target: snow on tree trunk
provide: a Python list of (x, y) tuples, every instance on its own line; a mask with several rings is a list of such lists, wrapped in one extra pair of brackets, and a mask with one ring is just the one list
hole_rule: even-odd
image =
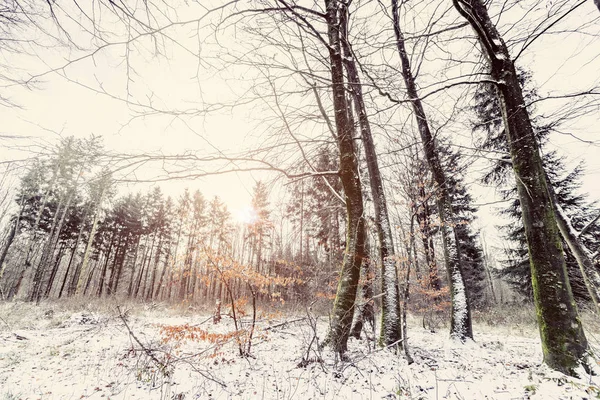
[(451, 337), (461, 341), (473, 338), (470, 308), (464, 282), (464, 276), (461, 266), (461, 255), (459, 243), (454, 227), (456, 222), (452, 208), (452, 199), (446, 183), (446, 176), (440, 161), (438, 146), (430, 130), (427, 118), (417, 90), (415, 79), (412, 73), (409, 58), (405, 48), (404, 39), (400, 26), (397, 0), (392, 0), (392, 6), (393, 22), (397, 48), (402, 67), (402, 74), (406, 87), (408, 96), (412, 104), (424, 149), (426, 159), (437, 187), (436, 195), (442, 234), (444, 253), (452, 300)]
[(326, 343), (330, 344), (337, 353), (343, 354), (347, 347), (347, 341), (350, 333), (361, 266), (365, 253), (365, 236), (362, 192), (359, 178), (357, 157), (353, 141), (354, 128), (349, 122), (348, 112), (349, 107), (344, 86), (344, 70), (341, 51), (340, 36), (340, 29), (338, 15), (339, 9), (337, 0), (325, 0), (327, 28), (331, 69), (332, 90), (339, 154), (340, 179), (344, 190), (347, 218), (346, 247), (342, 263), (336, 297), (334, 303), (330, 330), (327, 336)]
[(585, 248), (579, 239), (578, 234), (570, 223), (568, 218), (554, 196), (552, 188), (549, 189), (552, 196), (556, 213), (556, 221), (562, 237), (566, 243), (577, 261), (579, 267), (583, 278), (584, 283), (595, 306), (597, 312), (600, 312), (600, 276), (594, 265), (592, 255), (587, 248)]
[(342, 43), (345, 65), (357, 115), (362, 138), (369, 175), (375, 213), (375, 224), (378, 236), (379, 246), (379, 267), (381, 271), (383, 299), (382, 304), (381, 332), (380, 341), (381, 345), (390, 345), (399, 343), (401, 336), (401, 320), (399, 310), (400, 298), (398, 288), (398, 281), (395, 255), (392, 236), (382, 178), (379, 168), (375, 146), (363, 96), (362, 87), (347, 34), (348, 24), (346, 10), (342, 10), (340, 19), (342, 32)]
[(4, 248), (2, 249), (2, 253), (0, 253), (0, 285), (2, 280), (6, 266), (4, 264), (6, 257), (15, 237), (18, 233), (21, 220), (24, 210), (24, 194), (21, 199), (20, 206), (20, 210), (14, 222), (11, 226), (11, 228), (6, 238)]
[(490, 64), (492, 77), (496, 82), (497, 93), (502, 107), (502, 114), (507, 133), (529, 251), (534, 296), (545, 362), (552, 368), (569, 375), (576, 375), (576, 370), (581, 366), (587, 367), (585, 359), (588, 353), (588, 345), (573, 297), (567, 273), (561, 239), (537, 141), (535, 137), (515, 68), (505, 44), (489, 16), (485, 5), (479, 0), (472, 0), (468, 3), (460, 0), (453, 0), (455, 7), (474, 29)]

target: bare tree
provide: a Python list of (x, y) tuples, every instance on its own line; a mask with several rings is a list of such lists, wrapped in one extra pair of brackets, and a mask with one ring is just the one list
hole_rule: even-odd
[(408, 97), (413, 109), (424, 150), (426, 159), (436, 184), (436, 191), (438, 211), (440, 219), (446, 266), (452, 300), (451, 336), (462, 341), (473, 337), (470, 306), (466, 291), (464, 273), (461, 264), (461, 251), (455, 227), (457, 222), (452, 203), (452, 195), (447, 183), (446, 174), (440, 160), (439, 147), (436, 139), (432, 133), (416, 85), (400, 24), (399, 15), (398, 0), (392, 0), (392, 6), (393, 26), (396, 40), (396, 44), (402, 67), (402, 73)]
[(364, 149), (375, 213), (375, 225), (378, 237), (379, 247), (379, 268), (381, 272), (381, 289), (383, 294), (381, 326), (381, 344), (386, 346), (399, 345), (402, 335), (400, 309), (400, 299), (396, 258), (382, 175), (379, 168), (378, 159), (359, 74), (352, 49), (348, 30), (349, 26), (348, 22), (350, 14), (347, 3), (341, 3), (340, 24), (340, 29), (342, 33), (342, 46), (349, 85), (358, 120)]

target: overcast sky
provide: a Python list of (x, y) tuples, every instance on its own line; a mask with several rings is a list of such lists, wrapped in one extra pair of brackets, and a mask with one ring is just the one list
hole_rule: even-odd
[[(244, 35), (231, 29), (221, 31), (219, 38), (220, 50), (215, 45), (216, 36), (207, 35), (204, 29), (197, 37), (193, 27), (186, 26), (168, 32), (180, 45), (166, 45), (161, 56), (153, 56), (151, 43), (147, 41), (129, 49), (129, 66), (125, 61), (125, 46), (111, 46), (56, 72), (45, 74), (34, 88), (27, 89), (19, 85), (4, 88), (2, 93), (23, 108), (2, 108), (2, 134), (26, 138), (1, 141), (0, 159), (22, 158), (24, 152), (15, 150), (15, 146), (37, 143), (53, 144), (62, 136), (86, 137), (92, 134), (103, 136), (105, 147), (114, 152), (171, 154), (193, 151), (204, 153), (230, 153), (260, 146), (270, 125), (262, 120), (273, 117), (262, 113), (265, 107), (258, 101), (248, 104), (180, 118), (170, 114), (137, 117), (141, 108), (126, 104), (123, 99), (136, 103), (153, 104), (156, 108), (181, 110), (211, 108), (214, 104), (241, 102), (255, 94), (249, 92), (256, 73), (246, 66), (222, 70), (215, 68), (221, 55), (245, 48)], [(537, 41), (519, 58), (519, 65), (530, 68), (541, 95), (561, 95), (600, 86), (600, 46), (598, 22), (595, 29), (590, 13), (597, 12), (591, 1), (567, 18), (564, 27), (576, 28), (581, 21), (587, 22), (585, 34), (575, 32), (551, 35)], [(552, 135), (550, 145), (567, 156), (571, 166), (583, 159), (587, 166), (584, 190), (590, 192), (595, 199), (600, 199), (600, 149), (597, 144), (600, 137), (599, 111), (597, 106), (586, 115), (567, 122), (564, 133)], [(263, 173), (246, 173), (204, 178), (195, 182), (181, 181), (160, 183), (166, 193), (177, 197), (185, 187), (201, 190), (206, 197), (220, 196), (234, 212), (247, 206), (255, 180), (268, 177)], [(43, 72), (89, 53), (62, 46), (30, 49), (33, 55), (4, 55), (4, 68), (16, 64), (25, 75)], [(470, 183), (481, 204), (497, 200), (493, 189), (477, 185), (475, 175)], [(480, 223), (493, 237), (496, 233), (492, 226), (499, 221), (493, 216), (494, 206), (482, 207)], [(552, 113), (564, 106), (564, 102), (548, 100), (537, 105), (540, 113)], [(197, 7), (178, 15), (188, 21), (194, 12), (199, 14), (203, 11)], [(156, 175), (156, 170), (139, 171), (137, 176), (143, 179)], [(85, 33), (75, 40), (91, 44)], [(506, 23), (512, 19), (508, 12), (502, 19)], [(123, 190), (135, 190), (141, 186), (130, 185)], [(37, 31), (27, 33), (39, 38), (41, 33)], [(189, 52), (190, 48), (199, 49), (195, 56)], [(513, 31), (502, 32), (509, 38)], [(470, 140), (467, 133), (460, 141)], [(199, 35), (205, 41), (198, 45)], [(66, 23), (71, 30), (77, 28)]]

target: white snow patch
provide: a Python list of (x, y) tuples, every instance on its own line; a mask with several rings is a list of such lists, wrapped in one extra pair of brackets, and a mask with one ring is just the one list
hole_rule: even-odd
[[(0, 328), (0, 398), (31, 399), (77, 399), (81, 398), (140, 399), (300, 399), (576, 399), (593, 397), (598, 391), (599, 378), (582, 375), (582, 379), (571, 378), (541, 365), (542, 355), (540, 342), (533, 328), (522, 336), (506, 334), (506, 327), (475, 327), (478, 340), (463, 344), (448, 339), (445, 329), (435, 334), (421, 328), (416, 320), (410, 319), (409, 333), (414, 364), (408, 365), (402, 356), (387, 350), (374, 349), (373, 342), (350, 340), (348, 355), (350, 362), (337, 362), (334, 354), (326, 349), (321, 355), (323, 363), (311, 362), (304, 368), (298, 366), (313, 335), (312, 330), (302, 321), (273, 329), (266, 333), (263, 328), (277, 321), (261, 321), (257, 329), (252, 352), (253, 358), (243, 359), (238, 356), (235, 341), (223, 346), (216, 357), (192, 357), (175, 365), (172, 376), (166, 379), (143, 357), (137, 344), (131, 340), (121, 321), (114, 315), (98, 315), (98, 324), (64, 324), (52, 327), (42, 318), (27, 321), (28, 329)], [(203, 323), (209, 316), (194, 315), (171, 317), (157, 311), (133, 316), (128, 321), (138, 338), (150, 348), (168, 350), (160, 341), (159, 325), (187, 324), (200, 326), (215, 333), (224, 333), (234, 329), (230, 319), (225, 317), (221, 324)], [(187, 352), (198, 353), (210, 346), (205, 342), (197, 341), (180, 347), (182, 357)], [(327, 316), (319, 319), (318, 334), (321, 339), (327, 330)], [(225, 384), (223, 386), (201, 375), (198, 370)], [(65, 316), (64, 321), (81, 321), (81, 317)], [(313, 361), (318, 355), (312, 351), (309, 358)], [(16, 339), (15, 332), (27, 339)], [(298, 317), (286, 316), (287, 321)]]

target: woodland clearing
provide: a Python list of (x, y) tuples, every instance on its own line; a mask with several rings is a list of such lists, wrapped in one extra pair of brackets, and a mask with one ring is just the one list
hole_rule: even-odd
[[(572, 378), (552, 370), (543, 364), (539, 337), (532, 314), (522, 310), (496, 312), (497, 326), (492, 326), (481, 319), (475, 324), (476, 340), (463, 345), (449, 339), (447, 327), (441, 327), (434, 332), (424, 329), (415, 317), (409, 318), (409, 348), (415, 362), (409, 365), (402, 354), (374, 346), (373, 340), (350, 340), (347, 360), (338, 360), (329, 349), (318, 350), (315, 339), (323, 339), (327, 329), (327, 316), (315, 316), (304, 311), (276, 313), (258, 318), (250, 357), (239, 357), (235, 336), (228, 336), (235, 329), (232, 320), (224, 314), (220, 323), (214, 324), (210, 312), (172, 308), (159, 304), (129, 304), (125, 306), (85, 304), (75, 307), (55, 302), (45, 302), (38, 306), (29, 303), (9, 302), (0, 304), (0, 343), (0, 399), (251, 399), (468, 399), (564, 399), (599, 398), (599, 377)], [(197, 338), (189, 341), (168, 333), (164, 327), (170, 327), (171, 331), (196, 329)], [(587, 329), (590, 341), (597, 350), (597, 329)], [(127, 327), (120, 316), (120, 309), (126, 317)], [(199, 332), (210, 332), (201, 341)], [(515, 316), (520, 313), (526, 315), (518, 321)]]

